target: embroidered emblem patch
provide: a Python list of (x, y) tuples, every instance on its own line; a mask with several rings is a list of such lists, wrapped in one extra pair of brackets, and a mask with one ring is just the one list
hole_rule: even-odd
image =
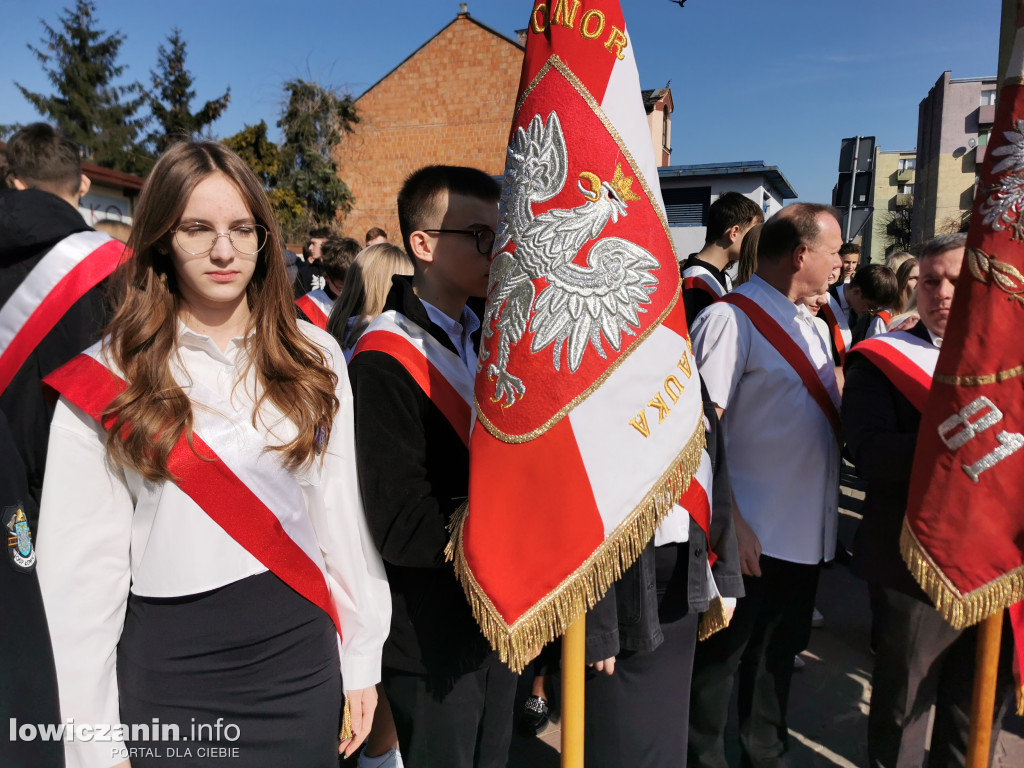
[(19, 505), (4, 508), (2, 520), (7, 533), (7, 548), (11, 566), (17, 570), (28, 571), (33, 570), (36, 562), (36, 553), (33, 545), (31, 533), (25, 512)]
[(327, 433), (326, 427), (321, 424), (316, 428), (315, 435), (315, 449), (317, 456), (321, 455), (326, 445)]

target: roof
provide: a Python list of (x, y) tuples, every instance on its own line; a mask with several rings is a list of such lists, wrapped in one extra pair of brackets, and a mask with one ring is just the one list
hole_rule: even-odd
[(650, 114), (653, 110), (656, 104), (664, 98), (670, 91), (668, 87), (659, 89), (643, 90), (641, 92), (646, 113)]
[(119, 188), (125, 192), (136, 192), (142, 189), (144, 178), (132, 174), (102, 167), (88, 163), (82, 163), (83, 173), (94, 183), (98, 183), (105, 186)]
[(355, 100), (357, 101), (375, 88), (395, 72), (454, 24), (461, 20), (467, 20), (489, 33), (507, 42), (520, 50), (525, 51), (525, 47), (521, 45), (516, 41), (471, 17), (469, 13), (460, 11), (453, 20), (427, 40), (363, 92)]
[(768, 182), (779, 191), (783, 200), (790, 199), (796, 199), (798, 196), (788, 181), (777, 166), (768, 166), (762, 161), (740, 161), (742, 162), (697, 164), (665, 166), (658, 169), (660, 179), (685, 178), (696, 177), (753, 174), (765, 176)]

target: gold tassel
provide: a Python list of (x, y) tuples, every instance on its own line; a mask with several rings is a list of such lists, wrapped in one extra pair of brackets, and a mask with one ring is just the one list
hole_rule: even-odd
[(729, 621), (725, 606), (720, 596), (716, 596), (711, 602), (707, 610), (700, 617), (698, 633), (698, 641), (704, 641), (715, 633), (729, 626)]
[(915, 579), (947, 622), (955, 629), (961, 629), (977, 623), (1009, 606), (1024, 600), (1024, 566), (1019, 567), (964, 595), (955, 587), (929, 555), (905, 519), (900, 540), (901, 553)]
[(453, 562), (455, 555), (455, 546), (456, 532), (460, 532), (463, 524), (468, 513), (468, 500), (460, 505), (452, 515), (446, 527), (450, 537), (444, 551), (445, 557), (445, 562)]
[(509, 627), (477, 582), (465, 557), (462, 535), (469, 508), (459, 510), (452, 518), (453, 531), (446, 553), (450, 552), (454, 567), (482, 632), (501, 659), (513, 672), (520, 673), (545, 644), (562, 635), (573, 621), (599, 601), (608, 589), (637, 558), (662, 521), (688, 486), (700, 463), (706, 439), (702, 416), (687, 445), (641, 502), (609, 536), (598, 550), (553, 590)]
[(1024, 716), (1024, 685), (1018, 685), (1016, 688), (1016, 698), (1017, 712), (1018, 716)]
[(339, 741), (344, 741), (354, 737), (349, 699), (346, 697), (343, 708), (342, 717), (342, 722), (339, 737)]

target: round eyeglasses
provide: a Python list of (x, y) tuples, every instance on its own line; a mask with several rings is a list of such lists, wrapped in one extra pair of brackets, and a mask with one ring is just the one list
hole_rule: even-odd
[(217, 232), (209, 226), (197, 222), (179, 225), (174, 231), (174, 240), (183, 251), (192, 255), (202, 255), (211, 251), (220, 237), (227, 236), (234, 249), (240, 254), (250, 256), (258, 254), (266, 242), (268, 233), (265, 227), (255, 224), (245, 224), (234, 227), (225, 232)]
[(420, 231), (427, 233), (471, 235), (475, 237), (477, 250), (480, 254), (487, 255), (491, 253), (495, 240), (495, 232), (490, 229), (471, 230), (457, 229), (425, 229)]

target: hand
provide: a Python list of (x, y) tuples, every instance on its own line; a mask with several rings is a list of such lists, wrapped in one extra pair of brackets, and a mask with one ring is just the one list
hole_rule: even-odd
[(908, 331), (917, 325), (920, 320), (919, 315), (912, 315), (907, 318), (894, 327), (889, 330), (891, 331)]
[(726, 619), (727, 625), (731, 624), (736, 608), (736, 604), (727, 604), (723, 606), (726, 615)]
[(740, 560), (741, 571), (742, 575), (760, 577), (761, 573), (759, 561), (762, 550), (758, 537), (734, 507), (734, 523)]
[(350, 710), (353, 737), (341, 741), (339, 747), (339, 754), (343, 754), (347, 758), (351, 757), (361, 746), (370, 732), (373, 721), (373, 717), (377, 702), (377, 694), (375, 685), (368, 688), (347, 691), (346, 695)]
[(614, 673), (615, 661), (615, 657), (609, 657), (609, 658), (602, 660), (596, 662), (588, 665), (597, 671), (606, 673), (607, 675), (611, 675)]

